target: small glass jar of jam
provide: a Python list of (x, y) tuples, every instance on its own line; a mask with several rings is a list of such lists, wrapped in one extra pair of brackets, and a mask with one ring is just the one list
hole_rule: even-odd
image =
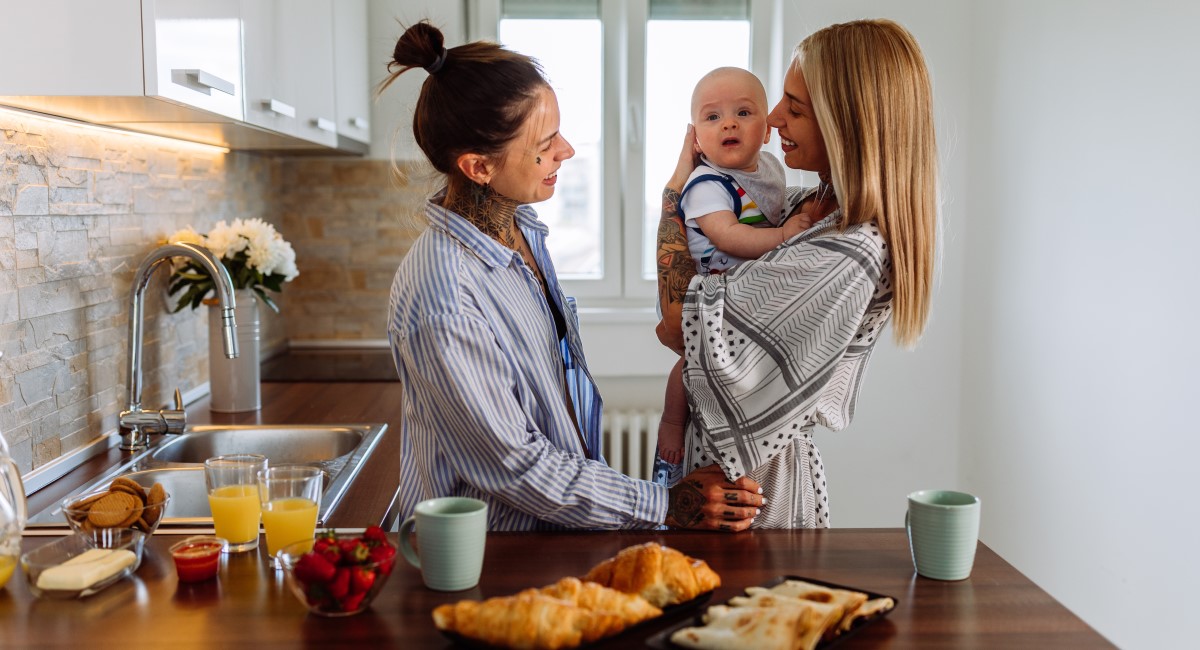
[(217, 575), (222, 551), (227, 544), (225, 539), (213, 536), (193, 536), (173, 544), (170, 548), (170, 552), (174, 560), (179, 582), (196, 582), (211, 579)]

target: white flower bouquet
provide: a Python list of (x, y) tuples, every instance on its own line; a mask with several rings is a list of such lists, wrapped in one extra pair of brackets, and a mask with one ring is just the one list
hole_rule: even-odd
[[(207, 235), (199, 234), (191, 226), (177, 232), (168, 239), (169, 243), (193, 243), (209, 249), (226, 267), (236, 289), (251, 289), (275, 312), (279, 311), (278, 307), (265, 291), (280, 292), (284, 282), (289, 282), (298, 275), (293, 248), (276, 230), (272, 225), (258, 218), (248, 219), (235, 219), (231, 224), (220, 220)], [(171, 296), (183, 291), (172, 312), (177, 312), (189, 305), (195, 310), (214, 289), (214, 284), (207, 272), (193, 261), (188, 260), (175, 267), (168, 292)]]

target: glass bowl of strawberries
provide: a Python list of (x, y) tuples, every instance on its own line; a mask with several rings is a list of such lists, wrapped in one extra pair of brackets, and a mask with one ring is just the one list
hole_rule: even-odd
[(383, 587), (394, 568), (396, 549), (379, 526), (370, 526), (361, 535), (319, 530), (314, 540), (294, 543), (281, 549), (275, 554), (285, 572), (286, 581), (293, 593), (314, 614), (333, 617), (353, 615), (364, 611)]

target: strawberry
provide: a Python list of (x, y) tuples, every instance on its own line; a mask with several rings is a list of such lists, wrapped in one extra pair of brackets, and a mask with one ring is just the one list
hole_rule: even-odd
[(386, 534), (380, 526), (370, 526), (365, 529), (362, 538), (368, 545), (373, 546), (377, 544), (388, 544)]
[(370, 549), (364, 544), (361, 539), (347, 539), (339, 542), (343, 565), (352, 564), (361, 564), (367, 561)]
[(363, 592), (362, 593), (350, 594), (340, 601), (340, 607), (337, 608), (341, 611), (352, 611), (358, 608), (365, 597), (367, 593)]
[(306, 601), (310, 606), (316, 606), (321, 603), (328, 593), (322, 584), (315, 583), (310, 585), (305, 589)]
[(350, 595), (361, 594), (369, 590), (376, 580), (376, 574), (374, 570), (359, 566), (355, 566), (350, 568)]
[(350, 571), (349, 567), (338, 567), (334, 576), (327, 586), (329, 595), (333, 598), (339, 600), (345, 597), (349, 593), (350, 579)]
[(341, 555), (340, 547), (335, 539), (324, 537), (317, 539), (314, 543), (313, 551), (321, 555), (331, 564), (335, 566), (340, 563)]
[(307, 553), (300, 557), (294, 568), (295, 575), (305, 584), (319, 584), (327, 582), (334, 577), (337, 568), (318, 553)]
[(377, 546), (371, 549), (369, 553), (369, 561), (378, 565), (381, 572), (385, 575), (389, 575), (393, 567), (396, 550), (391, 544), (384, 546)]

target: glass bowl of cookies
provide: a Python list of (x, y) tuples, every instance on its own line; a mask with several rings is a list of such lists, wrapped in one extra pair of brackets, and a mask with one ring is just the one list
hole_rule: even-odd
[(70, 526), (76, 533), (90, 533), (97, 530), (114, 529), (134, 529), (151, 536), (162, 521), (170, 496), (159, 482), (147, 488), (129, 478), (117, 477), (106, 487), (81, 495), (69, 497), (62, 502), (62, 511)]

